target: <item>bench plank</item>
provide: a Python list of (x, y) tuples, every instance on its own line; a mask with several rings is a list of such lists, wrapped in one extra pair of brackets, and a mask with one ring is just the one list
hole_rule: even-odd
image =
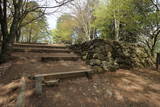
[(54, 80), (44, 81), (44, 85), (50, 86), (57, 85), (59, 83), (59, 79)]
[(86, 70), (81, 70), (77, 71), (63, 72), (56, 73), (44, 74), (38, 74), (34, 76), (35, 78), (40, 77), (54, 76), (61, 75), (65, 75), (74, 74), (81, 73), (92, 72), (92, 70), (90, 69)]

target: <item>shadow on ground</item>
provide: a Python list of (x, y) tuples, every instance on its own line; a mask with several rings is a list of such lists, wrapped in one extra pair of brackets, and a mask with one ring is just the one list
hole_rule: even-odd
[(136, 70), (132, 71), (124, 70), (118, 70), (117, 72), (113, 73), (108, 73), (97, 75), (94, 76), (92, 80), (88, 80), (85, 78), (78, 79), (74, 80), (68, 80), (63, 82), (57, 87), (45, 87), (43, 92), (44, 92), (42, 96), (36, 97), (38, 96), (34, 96), (30, 97), (30, 103), (28, 107), (60, 107), (160, 107), (160, 73), (159, 73), (155, 71), (148, 70), (142, 69), (144, 70)]

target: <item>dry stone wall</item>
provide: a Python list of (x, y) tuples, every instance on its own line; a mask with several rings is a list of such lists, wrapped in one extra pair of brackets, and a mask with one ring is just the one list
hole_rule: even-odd
[(141, 68), (151, 66), (153, 63), (152, 59), (151, 61), (151, 56), (145, 50), (142, 46), (133, 44), (125, 43), (114, 41), (104, 40), (100, 39), (96, 39), (96, 40), (91, 41), (81, 44), (71, 45), (73, 46), (69, 47), (77, 53), (81, 55), (82, 59), (86, 61), (86, 63), (92, 66), (95, 70), (99, 72), (106, 71), (114, 71), (118, 69), (124, 69)]

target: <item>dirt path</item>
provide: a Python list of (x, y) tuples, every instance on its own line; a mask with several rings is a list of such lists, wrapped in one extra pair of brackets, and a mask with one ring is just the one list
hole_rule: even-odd
[[(92, 80), (88, 80), (86, 77), (82, 78), (62, 81), (58, 86), (54, 87), (43, 87), (43, 94), (40, 96), (33, 94), (34, 90), (34, 81), (28, 79), (28, 87), (26, 91), (26, 107), (160, 107), (160, 73), (155, 71), (146, 69), (140, 70), (119, 70), (116, 72), (111, 73), (109, 72), (102, 74), (94, 75)], [(73, 56), (77, 56), (73, 53), (44, 53), (22, 52), (14, 52), (12, 55), (18, 57), (13, 63), (12, 67), (8, 70), (4, 76), (0, 78), (0, 107), (15, 107), (16, 99), (18, 92), (18, 88), (14, 88), (19, 86), (19, 80), (24, 74), (29, 75), (58, 72), (71, 71), (83, 69), (87, 69), (89, 68), (84, 62), (80, 60), (74, 61), (66, 61), (46, 62), (42, 62), (41, 59), (42, 56), (56, 56), (61, 57), (65, 56), (68, 57)]]
[(93, 76), (93, 80), (88, 80), (85, 78), (83, 78), (75, 80), (71, 80), (65, 81), (62, 83), (57, 87), (45, 87), (43, 95), (38, 98), (36, 96), (32, 96), (30, 100), (30, 106), (35, 107), (88, 107), (160, 107), (160, 73), (158, 73), (154, 71), (147, 70), (135, 71), (119, 70), (115, 73), (107, 73)]

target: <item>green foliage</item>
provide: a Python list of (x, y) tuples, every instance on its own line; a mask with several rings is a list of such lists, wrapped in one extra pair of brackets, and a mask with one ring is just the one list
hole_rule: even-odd
[(153, 24), (157, 23), (157, 13), (155, 13), (155, 11), (153, 7), (153, 5), (150, 0), (109, 0), (102, 0), (107, 2), (102, 2), (96, 10), (95, 13), (96, 18), (95, 25), (99, 31), (101, 35), (102, 38), (109, 38), (114, 39), (115, 33), (115, 28), (114, 23), (115, 17), (120, 23), (120, 27), (119, 31), (120, 35), (120, 40), (122, 41), (133, 42), (137, 42), (138, 37), (140, 33), (144, 33), (141, 31), (147, 30), (144, 28), (149, 28), (154, 25)]
[(157, 50), (159, 38), (160, 27), (160, 11), (158, 11), (155, 5), (151, 0), (98, 0), (90, 1), (92, 0), (87, 0), (82, 2), (80, 1), (74, 2), (72, 7), (73, 11), (70, 12), (72, 13), (65, 14), (60, 17), (57, 23), (57, 28), (52, 31), (53, 36), (55, 41), (61, 43), (73, 43), (73, 41), (77, 43), (81, 43), (95, 38), (110, 39), (118, 41), (120, 41), (132, 43), (138, 43), (143, 44), (152, 54), (156, 48), (156, 50)]
[(77, 0), (75, 1), (74, 1), (70, 8), (71, 8), (71, 13), (65, 14), (62, 15), (58, 20), (57, 24), (57, 28), (52, 31), (53, 36), (55, 41), (59, 43), (77, 43), (81, 43), (95, 38), (96, 36), (96, 30), (94, 24), (95, 17), (94, 17), (93, 13), (98, 2), (98, 0), (87, 0), (85, 1)]
[[(47, 32), (48, 27), (46, 17), (43, 15), (41, 14), (43, 14), (41, 9), (31, 12), (28, 14), (27, 15), (23, 21), (21, 25), (22, 27), (21, 41), (22, 42), (36, 42), (41, 41), (42, 43), (44, 38), (47, 38), (48, 35), (44, 34), (44, 32)], [(38, 3), (36, 2), (29, 2), (28, 8), (30, 8), (37, 7), (38, 5)]]
[(72, 16), (68, 14), (65, 14), (63, 15), (58, 19), (57, 24), (57, 28), (53, 30), (52, 29), (52, 33), (54, 41), (56, 41), (58, 43), (72, 43), (72, 36), (74, 33), (75, 22)]

